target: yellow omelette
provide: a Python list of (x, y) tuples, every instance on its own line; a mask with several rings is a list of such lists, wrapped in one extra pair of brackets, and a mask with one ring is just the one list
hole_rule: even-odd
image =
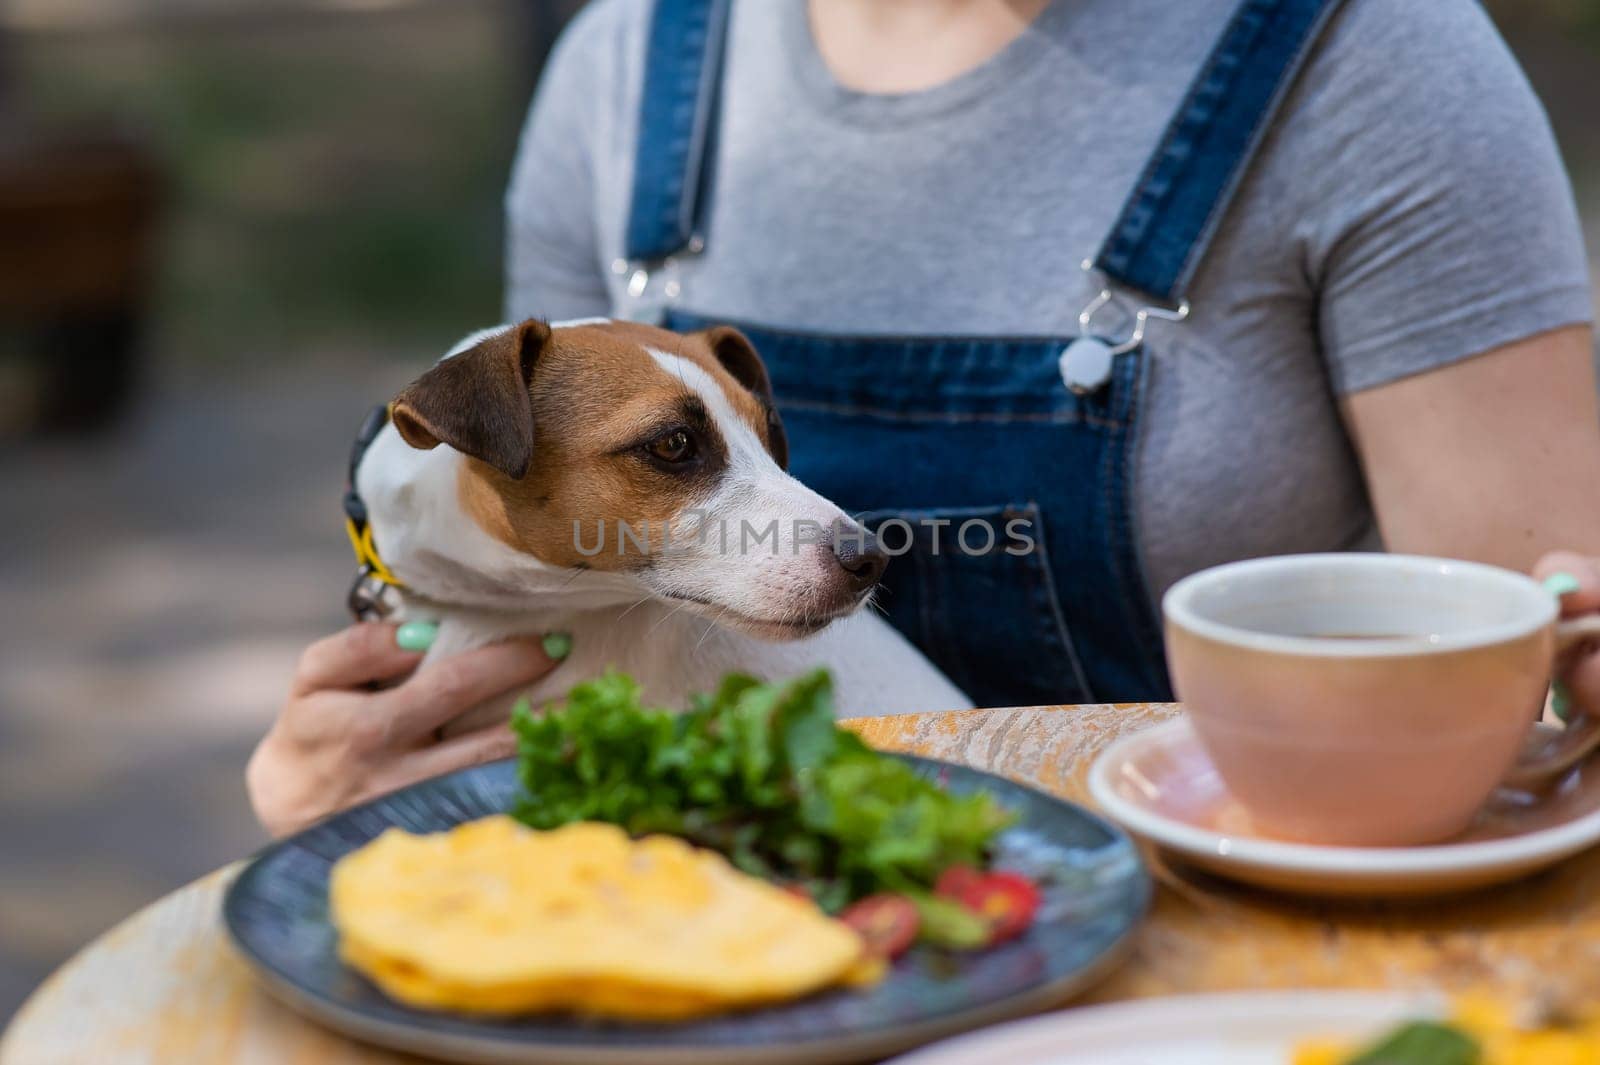
[(865, 947), (855, 931), (823, 914), (813, 903), (734, 869), (722, 856), (662, 835), (633, 841), (617, 826), (584, 822), (540, 833), (504, 816), (494, 816), (429, 836), (392, 829), (335, 864), (330, 885), (330, 916), (340, 935), (340, 955), (395, 999), (418, 1007), (495, 1014), (565, 1011), (620, 1019), (672, 1020), (792, 999), (858, 977)]

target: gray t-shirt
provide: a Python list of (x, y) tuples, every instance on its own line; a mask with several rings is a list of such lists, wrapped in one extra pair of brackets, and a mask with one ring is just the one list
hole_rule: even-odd
[[(1153, 323), (1145, 349), (1153, 363), (1135, 479), (1140, 546), (1153, 592), (1206, 565), (1259, 554), (1346, 549), (1373, 537), (1372, 512), (1338, 405), (1339, 398), (1592, 316), (1586, 262), (1572, 195), (1544, 111), (1476, 0), (1350, 0), (1327, 33), (1266, 140), (1193, 285), (1187, 323)], [(706, 250), (678, 267), (679, 306), (701, 314), (815, 331), (1070, 336), (1093, 289), (1078, 264), (1097, 250), (1147, 156), (1237, 0), (1056, 0), (1021, 37), (981, 67), (929, 91), (892, 96), (851, 92), (833, 80), (811, 37), (803, 0), (736, 0), (730, 32), (721, 139)], [(509, 191), (508, 310), (513, 317), (623, 313), (626, 279), (611, 268), (623, 248), (649, 2), (595, 0), (558, 44), (531, 113)]]

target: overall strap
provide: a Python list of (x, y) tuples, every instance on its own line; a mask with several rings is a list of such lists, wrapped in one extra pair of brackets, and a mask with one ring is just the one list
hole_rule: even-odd
[[(1242, 0), (1167, 126), (1093, 264), (1114, 282), (1172, 304), (1181, 300), (1261, 141), (1323, 29), (1344, 0)], [(646, 54), (625, 255), (631, 262), (659, 262), (691, 245), (702, 225), (715, 146), (723, 57), (731, 0), (655, 0)]]
[(1180, 302), (1257, 149), (1310, 51), (1342, 0), (1242, 0), (1165, 131), (1093, 265), (1113, 281), (1171, 304)]
[(731, 0), (656, 0), (647, 44), (625, 255), (634, 262), (659, 262), (683, 249), (697, 236), (704, 209), (714, 147), (723, 50)]

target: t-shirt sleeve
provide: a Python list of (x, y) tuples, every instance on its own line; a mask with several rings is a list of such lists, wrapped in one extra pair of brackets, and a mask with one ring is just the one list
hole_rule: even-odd
[(601, 111), (608, 98), (600, 79), (616, 59), (606, 51), (615, 43), (611, 28), (616, 3), (596, 2), (580, 12), (561, 35), (548, 60), (522, 132), (506, 196), (505, 307), (508, 320), (536, 317), (559, 319), (604, 315), (611, 310), (598, 242), (595, 159), (606, 116)]
[(1301, 235), (1317, 303), (1323, 352), (1336, 392), (1349, 394), (1452, 363), (1560, 326), (1592, 321), (1592, 290), (1573, 192), (1544, 110), (1495, 28), (1474, 0), (1365, 0), (1350, 5), (1308, 70), (1293, 126), (1304, 139), (1300, 183), (1306, 192)]

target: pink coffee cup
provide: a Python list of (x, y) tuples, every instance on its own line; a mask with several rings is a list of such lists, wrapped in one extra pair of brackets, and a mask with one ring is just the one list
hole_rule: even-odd
[(1441, 841), (1463, 830), (1501, 782), (1542, 783), (1579, 761), (1600, 742), (1600, 725), (1582, 716), (1555, 737), (1531, 733), (1547, 692), (1557, 648), (1594, 635), (1594, 621), (1557, 625), (1557, 599), (1527, 576), (1483, 564), (1411, 556), (1349, 553), (1258, 558), (1202, 571), (1175, 584), (1163, 598), (1168, 658), (1176, 691), (1225, 783), (1263, 831), (1286, 839), (1346, 846), (1417, 845)]

